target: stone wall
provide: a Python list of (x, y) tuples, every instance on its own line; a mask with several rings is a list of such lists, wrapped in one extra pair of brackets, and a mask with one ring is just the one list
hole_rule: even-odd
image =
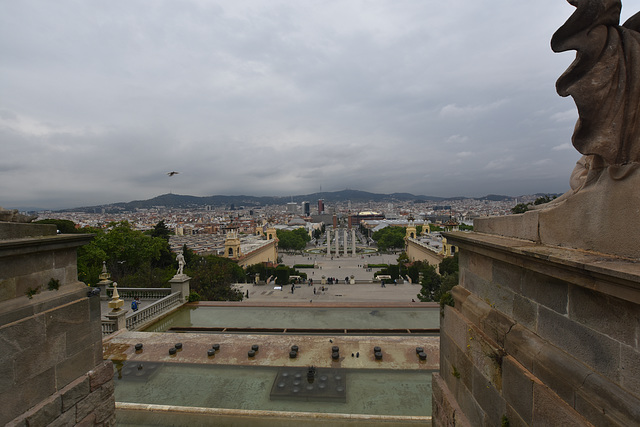
[[(47, 425), (114, 425), (115, 409), (111, 363), (102, 361), (102, 344), (99, 296), (87, 297), (87, 286), (77, 280), (76, 249), (90, 240), (90, 235), (55, 235), (55, 225), (52, 235), (48, 227), (41, 229), (34, 224), (25, 224), (24, 233), (14, 233), (16, 224), (11, 224), (11, 234), (4, 233), (4, 237), (19, 236), (0, 240), (0, 356), (0, 425), (42, 426)], [(49, 289), (48, 282), (52, 279), (56, 279), (59, 287)], [(5, 223), (0, 223), (1, 231)]]
[(635, 261), (590, 252), (542, 245), (527, 241), (477, 233), (451, 233), (446, 236), (460, 247), (460, 284), (453, 289), (455, 307), (446, 307), (441, 322), (440, 372), (433, 379), (433, 425), (499, 425), (506, 420), (510, 426), (531, 425), (611, 425), (626, 426), (636, 424), (640, 418), (640, 269)]

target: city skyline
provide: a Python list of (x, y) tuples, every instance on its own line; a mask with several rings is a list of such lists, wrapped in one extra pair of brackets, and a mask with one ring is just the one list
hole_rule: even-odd
[(556, 95), (554, 83), (575, 57), (570, 53), (554, 54), (548, 44), (553, 33), (575, 10), (563, 0), (520, 3), (501, 0), (488, 7), (459, 0), (443, 3), (380, 0), (337, 2), (249, 1), (229, 2), (186, 0), (181, 2), (117, 1), (101, 4), (64, 1), (54, 3), (37, 0), (33, 2), (7, 2), (0, 23), (0, 92), (0, 139), (4, 142), (0, 165), (0, 206), (57, 209), (148, 199), (161, 194), (284, 196), (350, 188), (377, 193), (406, 192), (440, 197), (561, 193), (568, 191), (571, 169), (580, 156), (570, 143), (577, 114), (573, 100)]

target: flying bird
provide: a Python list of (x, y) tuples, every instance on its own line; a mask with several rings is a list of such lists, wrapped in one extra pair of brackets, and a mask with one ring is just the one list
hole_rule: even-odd
[(177, 175), (175, 174), (179, 174), (179, 172), (175, 171), (170, 171), (172, 172), (168, 172), (167, 175), (171, 177), (172, 176)]

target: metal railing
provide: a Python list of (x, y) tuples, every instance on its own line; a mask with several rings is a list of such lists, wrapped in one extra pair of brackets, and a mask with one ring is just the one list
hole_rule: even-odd
[(127, 314), (125, 326), (127, 330), (133, 330), (152, 319), (182, 303), (184, 303), (184, 297), (182, 296), (182, 292), (175, 292), (137, 311)]

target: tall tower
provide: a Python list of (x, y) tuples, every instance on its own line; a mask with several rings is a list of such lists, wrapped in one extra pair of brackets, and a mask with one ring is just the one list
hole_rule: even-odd
[(232, 229), (227, 232), (225, 243), (225, 257), (230, 258), (238, 258), (242, 256), (241, 247), (241, 243), (236, 229)]
[(318, 214), (320, 214), (324, 213), (324, 199), (319, 199), (318, 202)]

